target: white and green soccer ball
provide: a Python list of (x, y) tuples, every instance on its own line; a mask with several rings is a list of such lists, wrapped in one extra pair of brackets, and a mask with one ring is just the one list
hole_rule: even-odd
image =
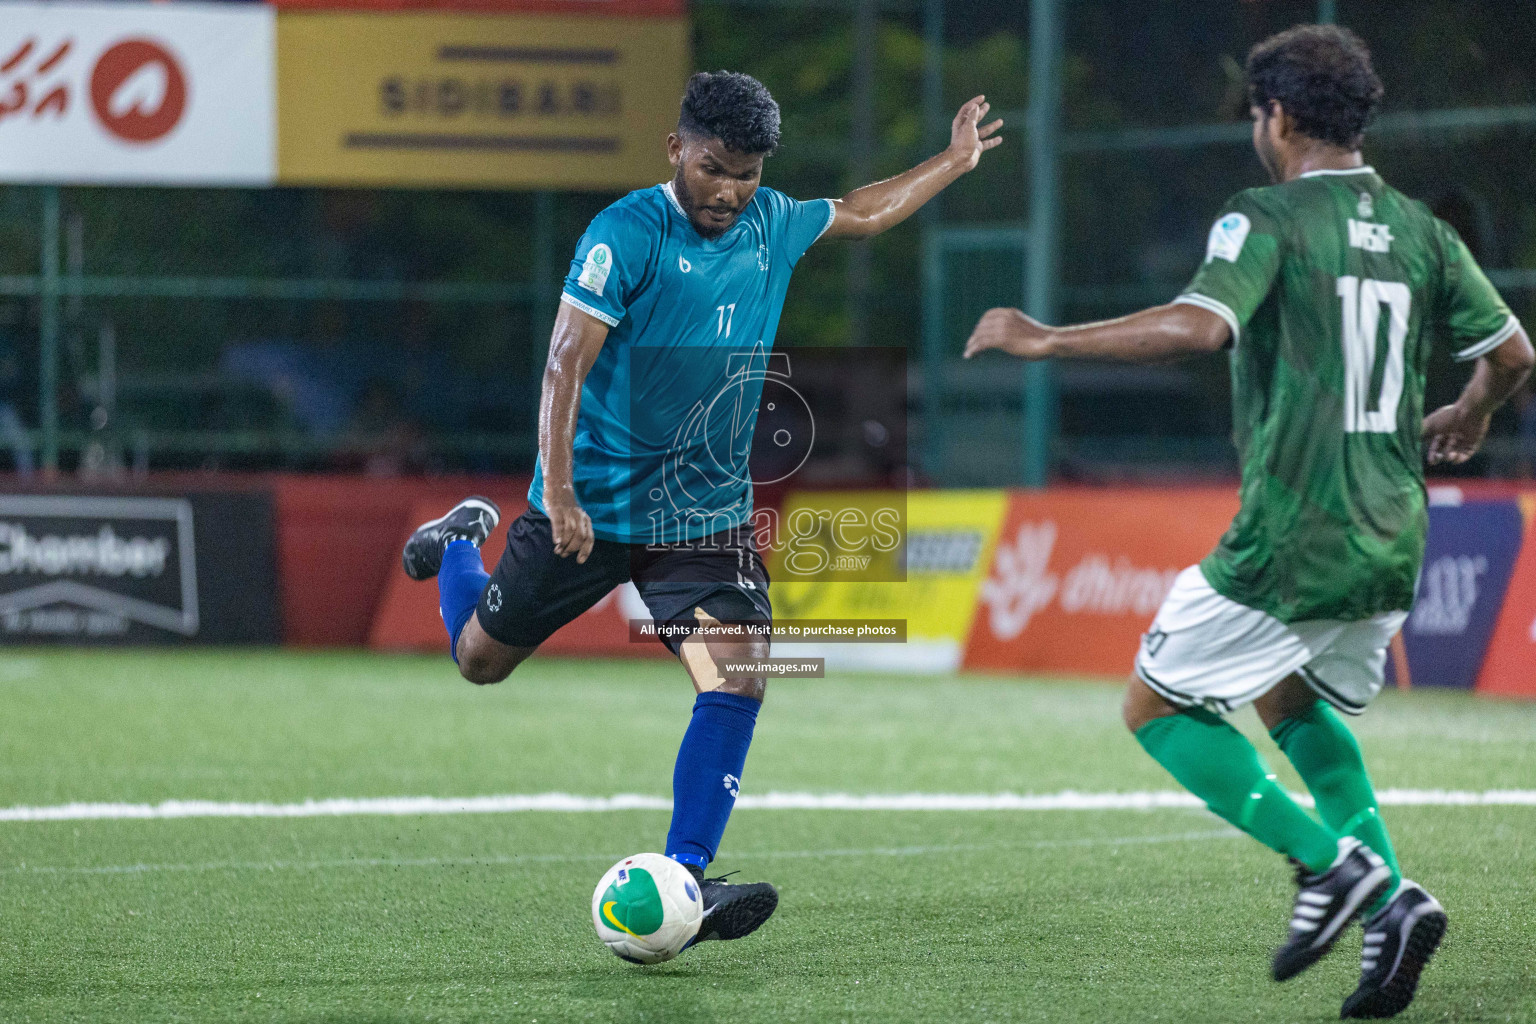
[(592, 899), (593, 922), (599, 939), (620, 958), (639, 964), (656, 964), (675, 958), (698, 933), (703, 916), (700, 888), (687, 868), (672, 859), (656, 853), (640, 853), (620, 860), (599, 880)]

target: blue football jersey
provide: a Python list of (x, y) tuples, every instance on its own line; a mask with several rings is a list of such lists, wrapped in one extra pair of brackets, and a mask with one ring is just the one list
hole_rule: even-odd
[[(668, 183), (630, 193), (598, 215), (581, 238), (560, 299), (609, 325), (611, 330), (583, 386), (574, 446), (574, 486), (598, 538), (633, 543), (669, 542), (700, 537), (743, 523), (752, 513), (752, 488), (746, 464), (762, 386), (792, 270), (805, 251), (831, 224), (835, 208), (830, 200), (800, 202), (762, 186), (734, 225), (718, 239), (704, 239), (694, 228)], [(542, 466), (537, 464), (528, 500), (542, 512)]]

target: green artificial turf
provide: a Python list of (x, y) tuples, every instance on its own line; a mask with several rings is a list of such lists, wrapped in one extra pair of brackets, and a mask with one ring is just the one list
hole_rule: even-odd
[[(700, 946), (667, 966), (637, 969), (614, 958), (593, 937), (588, 907), (595, 880), (619, 856), (662, 845), (665, 811), (263, 819), (0, 822), (0, 1022), (26, 1021), (929, 1021), (1332, 1021), (1357, 972), (1358, 930), (1316, 969), (1282, 987), (1267, 980), (1268, 957), (1283, 934), (1292, 889), (1284, 862), (1202, 811), (899, 812), (743, 810), (734, 817), (717, 867), (775, 881), (783, 893), (780, 913), (747, 941)], [(503, 686), (478, 689), (458, 680), (446, 659), (242, 652), (216, 653), (21, 653), (0, 657), (0, 806), (178, 799), (298, 801), (310, 798), (551, 792), (664, 795), (693, 694), (672, 664), (534, 660)], [(744, 779), (744, 792), (957, 793), (1162, 790), (1174, 785), (1119, 726), (1117, 687), (1085, 682), (850, 676), (773, 683)], [(1405, 1021), (1536, 1021), (1536, 807), (1389, 807), (1385, 813), (1408, 871), (1448, 905), (1452, 930)], [(1380, 788), (1536, 789), (1536, 707), (1425, 690), (1386, 694), (1357, 726)], [(1265, 740), (1259, 744), (1291, 788), (1296, 780)], [(1238, 722), (1263, 740), (1250, 714)]]

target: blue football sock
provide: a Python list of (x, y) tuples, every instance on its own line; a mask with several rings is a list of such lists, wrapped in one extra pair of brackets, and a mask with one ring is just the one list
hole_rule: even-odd
[(699, 694), (676, 760), (673, 784), (674, 809), (666, 846), (666, 854), (681, 863), (703, 868), (714, 858), (739, 790), (740, 780), (761, 702), (745, 696), (718, 691)]
[(475, 609), (483, 592), (489, 577), (484, 568), (479, 549), (468, 540), (455, 540), (446, 545), (437, 577), (440, 594), (440, 613), (449, 634), (451, 655), (457, 664), (457, 644), (461, 633)]

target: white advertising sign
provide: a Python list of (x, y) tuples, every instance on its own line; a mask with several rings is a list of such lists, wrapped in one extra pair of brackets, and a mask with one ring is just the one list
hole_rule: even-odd
[(267, 185), (275, 173), (274, 12), (265, 5), (31, 2), (0, 2), (0, 180), (13, 182)]

